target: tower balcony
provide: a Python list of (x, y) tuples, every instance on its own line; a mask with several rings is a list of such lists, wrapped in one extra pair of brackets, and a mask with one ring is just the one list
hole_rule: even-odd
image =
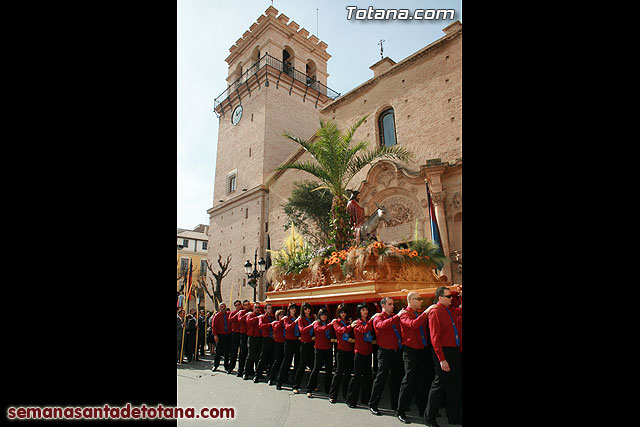
[(330, 99), (335, 100), (340, 94), (317, 81), (312, 77), (297, 70), (293, 67), (269, 55), (265, 54), (248, 69), (214, 100), (214, 111), (218, 117), (230, 110), (231, 106), (239, 104), (241, 100), (241, 92), (246, 88), (250, 95), (250, 87), (254, 82), (259, 85), (264, 81), (266, 86), (272, 83), (280, 86), (287, 87), (290, 92), (294, 84), (304, 91), (303, 100), (309, 99), (315, 102), (321, 101), (323, 103)]

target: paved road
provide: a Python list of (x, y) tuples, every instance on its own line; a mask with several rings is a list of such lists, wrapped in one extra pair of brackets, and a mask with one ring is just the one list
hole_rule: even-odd
[[(251, 425), (258, 426), (277, 425), (283, 427), (346, 425), (350, 427), (363, 426), (369, 427), (382, 426), (399, 426), (403, 425), (393, 414), (388, 404), (388, 396), (384, 394), (379, 408), (383, 416), (375, 416), (370, 413), (366, 405), (359, 404), (357, 408), (351, 409), (342, 401), (341, 396), (336, 404), (329, 404), (328, 396), (322, 393), (310, 400), (304, 393), (294, 394), (286, 383), (280, 391), (264, 382), (255, 384), (250, 380), (245, 381), (233, 374), (229, 375), (222, 371), (212, 372), (212, 358), (208, 354), (199, 361), (177, 366), (178, 408), (194, 407), (198, 414), (201, 408), (234, 408), (235, 419), (180, 419), (177, 424), (182, 427), (212, 425), (219, 424), (245, 426)], [(408, 420), (415, 425), (424, 425), (423, 418), (418, 415), (414, 404), (407, 414)], [(443, 427), (451, 426), (446, 422), (446, 416), (440, 416), (437, 422)], [(307, 372), (302, 384), (305, 384), (308, 377)], [(318, 382), (322, 384), (322, 372)]]

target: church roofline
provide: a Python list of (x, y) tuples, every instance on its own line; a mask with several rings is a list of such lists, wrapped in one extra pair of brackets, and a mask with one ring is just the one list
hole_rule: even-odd
[[(358, 93), (368, 88), (380, 79), (400, 70), (412, 63), (416, 60), (430, 53), (447, 42), (461, 35), (462, 33), (462, 25), (458, 20), (443, 29), (447, 34), (404, 59), (394, 65), (386, 71), (370, 79), (339, 97), (334, 101), (324, 107), (320, 112), (325, 112)], [(374, 66), (382, 62), (378, 61)]]

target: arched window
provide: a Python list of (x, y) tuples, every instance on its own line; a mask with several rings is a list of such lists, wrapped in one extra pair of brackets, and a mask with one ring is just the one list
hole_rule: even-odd
[(393, 108), (389, 108), (381, 113), (379, 117), (379, 121), (380, 143), (381, 146), (392, 146), (397, 143), (396, 138), (394, 112)]

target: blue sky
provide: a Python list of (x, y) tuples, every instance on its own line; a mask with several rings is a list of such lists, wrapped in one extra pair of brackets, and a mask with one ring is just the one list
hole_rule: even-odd
[[(229, 54), (228, 50), (271, 4), (271, 0), (222, 1), (218, 0), (177, 0), (177, 7), (177, 184), (177, 228), (193, 229), (197, 224), (209, 224), (207, 210), (212, 206), (218, 129), (218, 119), (212, 110), (214, 98), (226, 89), (227, 65), (224, 60)], [(273, 0), (273, 6), (328, 45), (327, 52), (332, 56), (328, 63), (329, 80), (327, 86), (343, 94), (374, 76), (369, 67), (380, 59), (379, 40), (384, 39), (384, 55), (398, 62), (444, 35), (442, 29), (454, 21), (449, 20), (415, 21), (366, 21), (347, 20), (347, 6), (356, 6), (360, 9), (374, 8), (423, 9), (455, 9), (455, 20), (462, 20), (461, 0), (442, 1), (386, 0)]]

